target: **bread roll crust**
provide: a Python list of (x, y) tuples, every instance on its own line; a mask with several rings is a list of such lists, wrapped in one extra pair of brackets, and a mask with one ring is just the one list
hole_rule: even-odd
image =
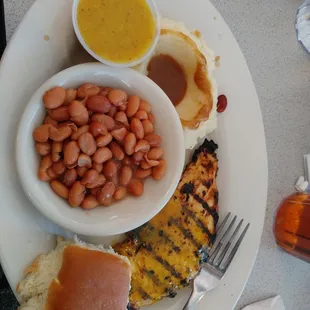
[(45, 309), (49, 310), (74, 309), (88, 309), (97, 310), (102, 309), (125, 310), (128, 302), (128, 296), (130, 287), (131, 271), (130, 264), (127, 258), (116, 254), (112, 248), (107, 249), (102, 246), (97, 246), (84, 243), (76, 238), (72, 241), (66, 241), (59, 236), (57, 240), (57, 245), (55, 249), (46, 254), (39, 255), (30, 266), (25, 269), (24, 273), (25, 277), (20, 282), (17, 287), (17, 291), (20, 295), (22, 300), (19, 310), (38, 310)]

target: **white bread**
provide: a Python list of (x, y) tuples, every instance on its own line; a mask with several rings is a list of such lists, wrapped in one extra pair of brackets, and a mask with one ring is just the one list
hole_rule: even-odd
[[(129, 283), (131, 274), (130, 269), (130, 264), (127, 258), (116, 254), (112, 248), (107, 249), (101, 245), (97, 246), (84, 243), (76, 238), (71, 241), (65, 241), (62, 237), (57, 237), (57, 247), (49, 253), (40, 255), (32, 264), (32, 265), (25, 270), (25, 278), (21, 280), (17, 287), (17, 291), (20, 295), (22, 300), (19, 310), (42, 310), (46, 308), (50, 285), (53, 280), (59, 281), (57, 280), (58, 274), (62, 266), (64, 249), (71, 245), (76, 245), (79, 247), (93, 251), (98, 251), (111, 254), (123, 260), (129, 267)], [(76, 272), (80, 272), (77, 269)], [(128, 292), (129, 294), (129, 287)]]

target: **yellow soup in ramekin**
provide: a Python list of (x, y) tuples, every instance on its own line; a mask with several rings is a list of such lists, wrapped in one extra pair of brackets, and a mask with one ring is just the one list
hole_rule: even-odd
[(156, 19), (147, 1), (145, 0), (80, 0), (77, 7), (76, 15), (78, 28), (83, 39), (92, 52), (109, 62), (122, 64), (135, 62), (144, 56), (149, 50), (154, 42), (157, 30)]

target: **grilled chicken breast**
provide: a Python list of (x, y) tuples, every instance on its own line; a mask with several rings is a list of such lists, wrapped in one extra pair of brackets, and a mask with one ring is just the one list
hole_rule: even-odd
[(188, 285), (193, 278), (199, 273), (200, 265), (204, 258), (203, 248), (212, 242), (215, 236), (215, 228), (218, 218), (217, 210), (218, 194), (215, 180), (218, 168), (218, 164), (215, 152), (217, 145), (212, 141), (207, 141), (194, 153), (192, 161), (187, 167), (173, 196), (161, 212), (146, 224), (130, 233), (125, 241), (114, 246), (115, 250), (120, 254), (128, 257), (132, 267), (132, 276), (130, 298), (130, 309), (137, 309), (142, 306), (152, 304), (166, 296), (174, 297), (179, 289)]

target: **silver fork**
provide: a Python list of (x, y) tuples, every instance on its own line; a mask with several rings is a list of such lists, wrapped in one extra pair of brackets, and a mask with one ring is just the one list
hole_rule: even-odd
[(229, 212), (224, 219), (218, 228), (217, 232), (217, 236), (212, 247), (206, 248), (204, 250), (207, 256), (207, 262), (203, 264), (200, 272), (193, 282), (193, 291), (183, 310), (193, 310), (196, 305), (206, 293), (219, 285), (220, 281), (224, 276), (232, 261), (248, 229), (250, 225), (249, 223), (246, 225), (236, 242), (234, 242), (238, 234), (243, 223), (243, 218), (239, 221), (238, 225), (234, 228), (237, 218), (235, 215), (231, 221), (231, 213)]

